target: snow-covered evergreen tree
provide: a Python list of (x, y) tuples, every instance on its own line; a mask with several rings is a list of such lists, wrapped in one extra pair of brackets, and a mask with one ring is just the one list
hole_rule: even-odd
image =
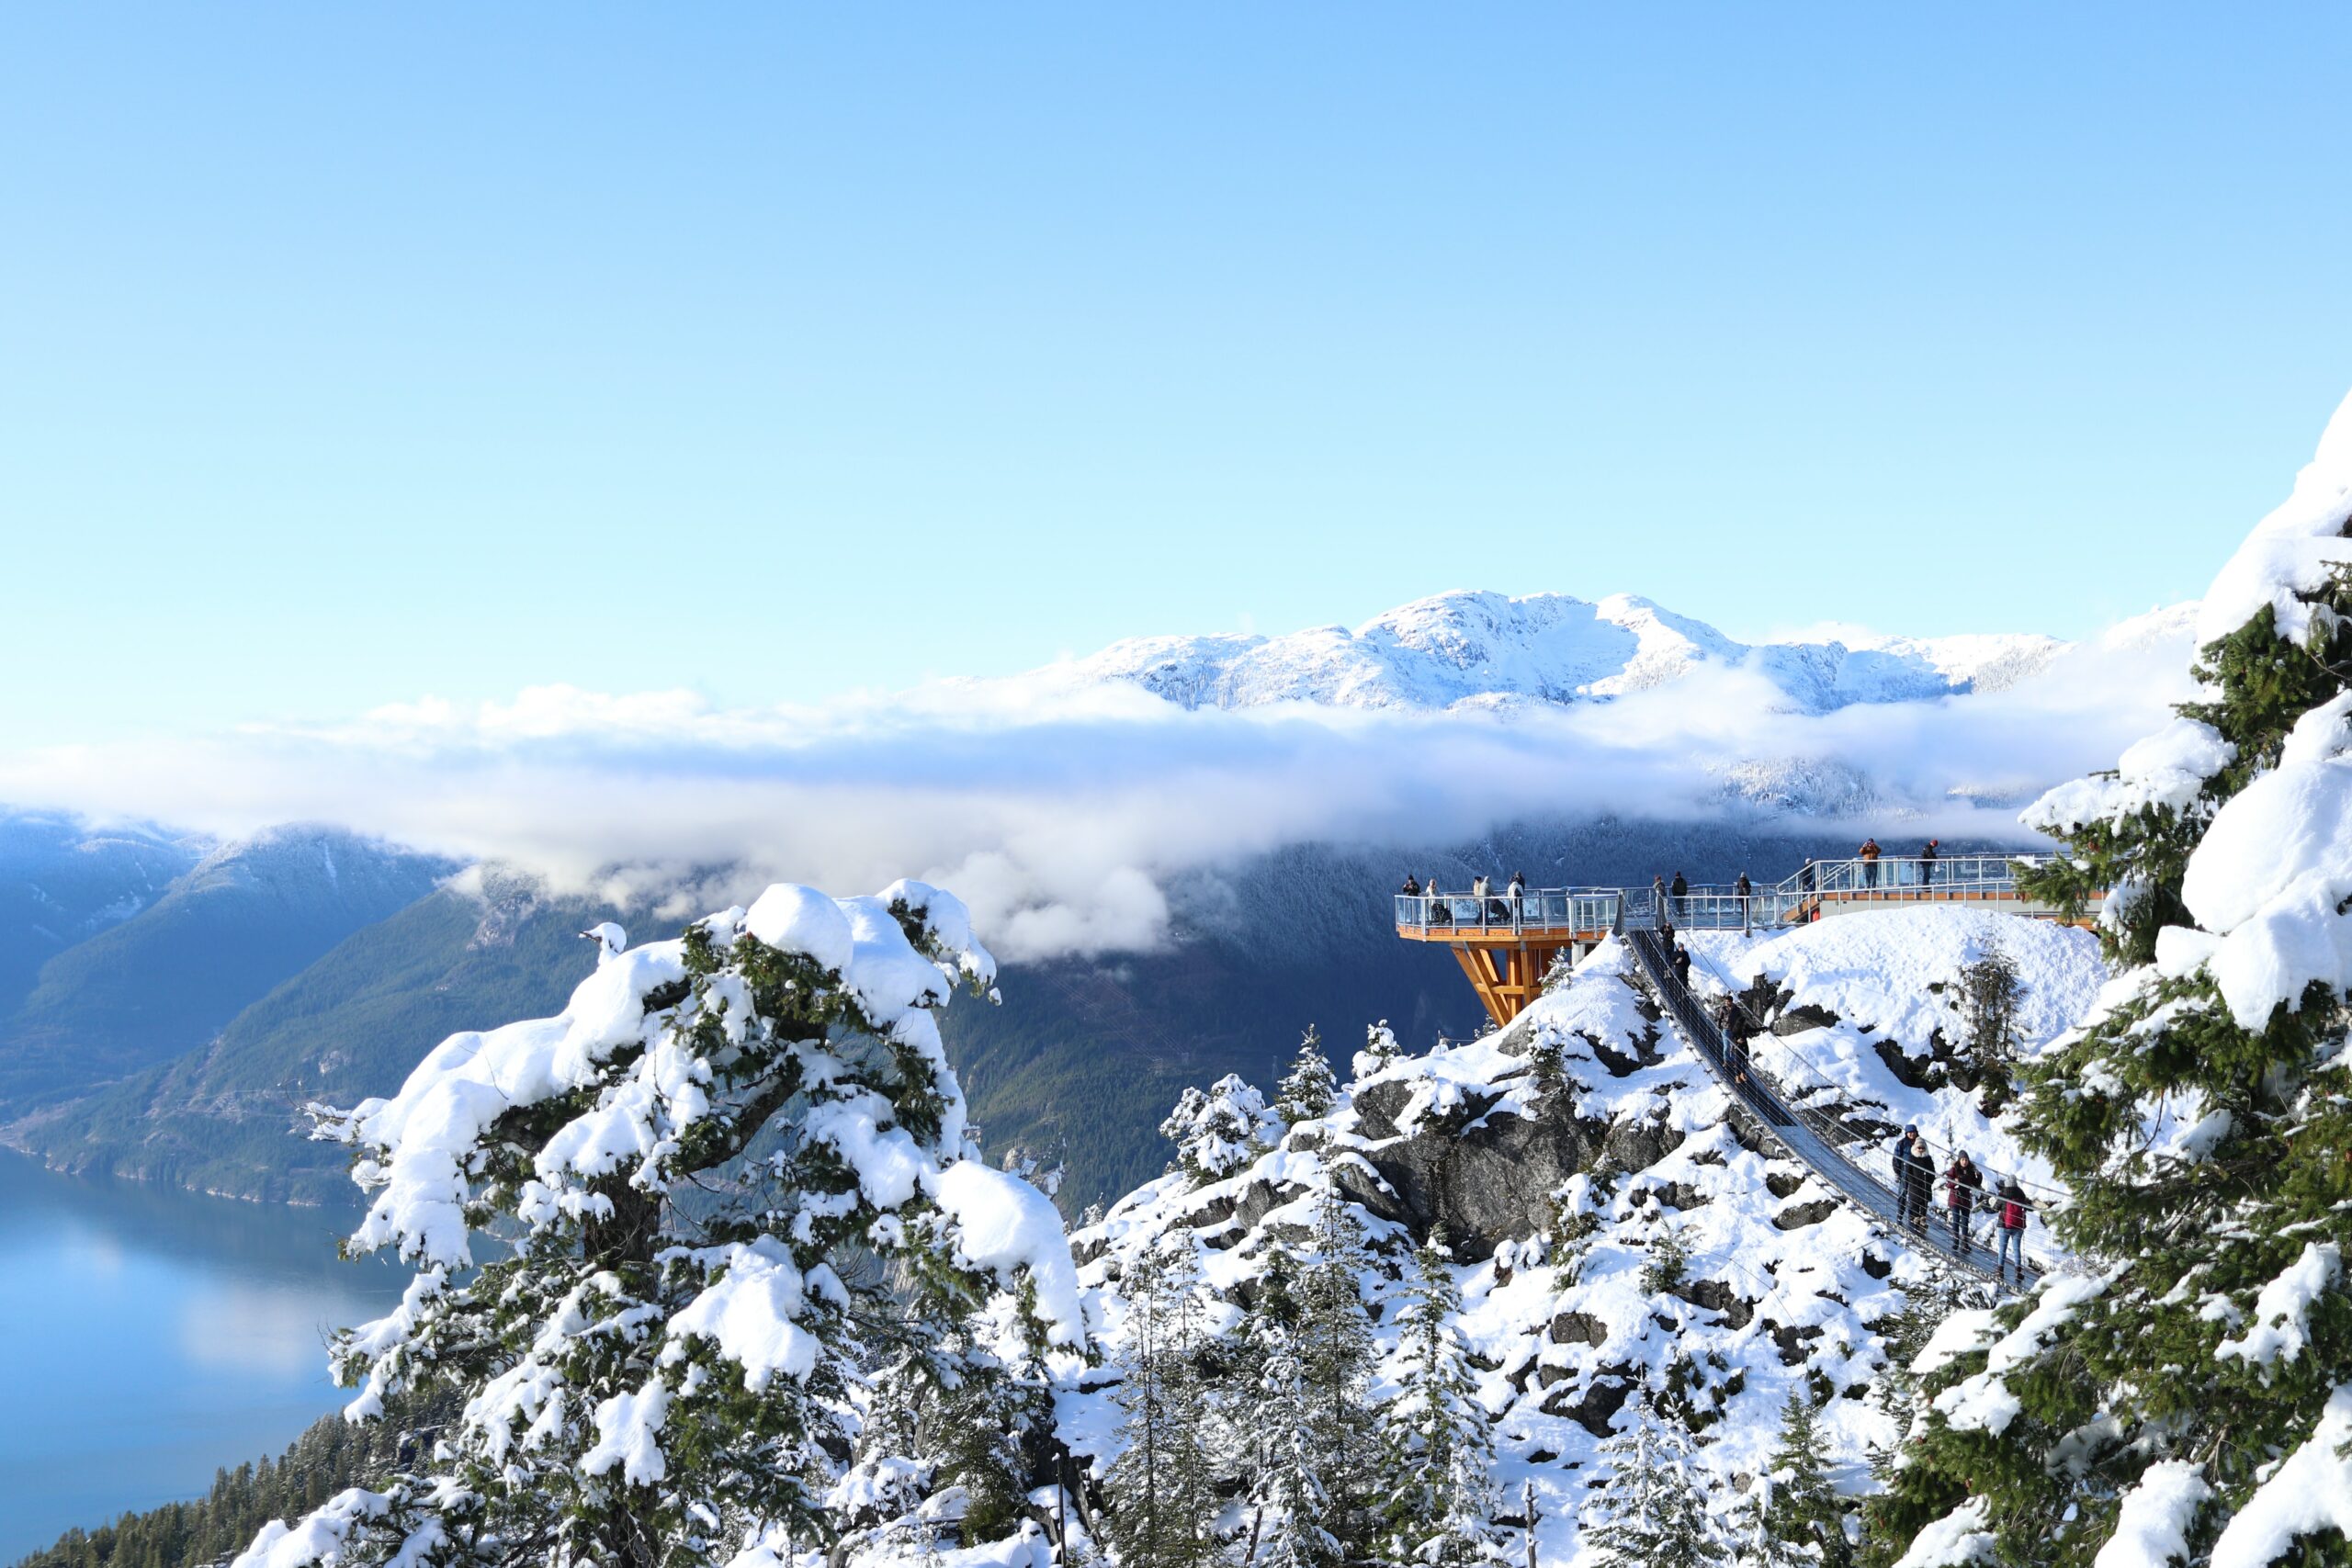
[(1574, 1290), (1581, 1281), (1593, 1243), (1603, 1226), (1595, 1201), (1601, 1196), (1591, 1172), (1580, 1172), (1569, 1179), (1555, 1199), (1553, 1228), (1553, 1265), (1555, 1286), (1563, 1292)]
[(1655, 1219), (1646, 1244), (1648, 1256), (1640, 1277), (1643, 1290), (1654, 1295), (1670, 1293), (1683, 1284), (1689, 1269), (1690, 1247), (1679, 1224), (1659, 1216)]
[(1457, 1564), (1488, 1560), (1499, 1536), (1493, 1521), (1493, 1438), (1456, 1323), (1462, 1302), (1442, 1227), (1417, 1251), (1398, 1320), (1401, 1342), (1394, 1371), (1399, 1392), (1381, 1411), (1387, 1448), (1386, 1553), (1399, 1563)]
[(1278, 1124), (1260, 1091), (1238, 1076), (1228, 1074), (1205, 1090), (1188, 1087), (1159, 1131), (1178, 1146), (1177, 1165), (1200, 1186), (1229, 1177), (1256, 1159), (1267, 1145), (1270, 1132)]
[(1402, 1047), (1385, 1019), (1367, 1026), (1365, 1046), (1355, 1055), (1351, 1066), (1353, 1077), (1358, 1080), (1368, 1078), (1384, 1070), (1403, 1056)]
[(1555, 1105), (1570, 1085), (1565, 1069), (1566, 1042), (1559, 1032), (1552, 1028), (1537, 1027), (1528, 1047), (1529, 1076), (1537, 1095), (1536, 1104), (1538, 1111)]
[(1945, 1362), (1927, 1382), (1932, 1407), (1879, 1521), (1900, 1539), (1976, 1540), (2011, 1560), (2087, 1564), (2111, 1542), (2132, 1562), (2352, 1562), (2352, 1479), (2342, 1454), (2352, 1431), (2352, 1307), (2342, 1268), (2352, 1228), (2352, 1091), (2345, 1007), (2352, 984), (2352, 400), (2346, 400), (2287, 502), (2261, 523), (2209, 590), (2199, 618), (2200, 696), (2168, 728), (2126, 750), (2116, 772), (2051, 792), (2027, 819), (2066, 837), (2067, 852), (2029, 885), (2064, 901), (2111, 888), (2101, 926), (2118, 973), (2082, 1027), (2046, 1051), (2027, 1073), (2023, 1134), (2072, 1191), (2052, 1221), (2061, 1242), (2087, 1267), (2051, 1278), (2031, 1299), (1944, 1327)]
[(1338, 1085), (1329, 1062), (1322, 1053), (1318, 1032), (1311, 1025), (1306, 1032), (1291, 1068), (1279, 1086), (1274, 1111), (1285, 1126), (1321, 1118), (1329, 1113), (1336, 1100)]
[[(874, 897), (837, 900), (803, 887), (774, 886), (752, 906), (696, 921), (680, 940), (623, 950), (616, 940), (560, 1017), (455, 1036), (426, 1056), (397, 1096), (321, 1116), (325, 1132), (354, 1145), (356, 1179), (376, 1196), (350, 1249), (392, 1248), (419, 1269), (398, 1310), (336, 1340), (337, 1376), (364, 1385), (351, 1414), (368, 1417), (394, 1395), (455, 1392), (464, 1414), (412, 1469), (374, 1491), (347, 1491), (296, 1525), (265, 1530), (246, 1560), (285, 1568), (329, 1558), (340, 1567), (599, 1562), (641, 1568), (725, 1561), (763, 1535), (821, 1543), (837, 1529), (828, 1499), (854, 1438), (854, 1417), (878, 1341), (934, 1339), (944, 1303), (978, 1303), (990, 1286), (965, 1248), (964, 1219), (980, 1213), (994, 1238), (1000, 1283), (1049, 1271), (1063, 1337), (1081, 1335), (1068, 1253), (1043, 1196), (967, 1156), (964, 1109), (933, 1017), (960, 977), (984, 989), (994, 969), (956, 899), (904, 882)], [(929, 1353), (940, 1372), (971, 1348), (949, 1339)], [(481, 1258), (471, 1238), (494, 1229), (500, 1239)]]
[(1272, 1568), (1328, 1568), (1342, 1560), (1340, 1541), (1325, 1525), (1332, 1499), (1321, 1473), (1330, 1457), (1323, 1443), (1314, 1389), (1295, 1331), (1271, 1314), (1257, 1315), (1252, 1326), (1258, 1343), (1260, 1375), (1246, 1414), (1258, 1453), (1250, 1500), (1262, 1514), (1263, 1527), (1255, 1561)]
[(1600, 1451), (1606, 1467), (1589, 1495), (1584, 1517), (1584, 1543), (1595, 1551), (1595, 1568), (1714, 1568), (1729, 1559), (1710, 1528), (1707, 1500), (1692, 1462), (1693, 1441), (1689, 1427), (1643, 1375), (1619, 1418), (1617, 1429)]
[(1854, 1560), (1844, 1525), (1846, 1510), (1827, 1475), (1827, 1451), (1810, 1392), (1801, 1384), (1792, 1388), (1782, 1408), (1780, 1439), (1772, 1455), (1734, 1513), (1733, 1532), (1738, 1568), (1846, 1568)]
[(1316, 1197), (1309, 1255), (1298, 1280), (1299, 1319), (1295, 1343), (1313, 1403), (1317, 1438), (1324, 1460), (1318, 1474), (1327, 1493), (1327, 1525), (1350, 1558), (1360, 1557), (1370, 1550), (1377, 1526), (1375, 1489), (1379, 1452), (1368, 1391), (1376, 1357), (1364, 1283), (1373, 1268), (1361, 1224), (1326, 1168)]
[(1215, 1418), (1201, 1362), (1204, 1334), (1196, 1241), (1187, 1234), (1169, 1237), (1137, 1254), (1122, 1291), (1127, 1312), (1117, 1394), (1125, 1448), (1108, 1473), (1106, 1533), (1118, 1561), (1125, 1568), (1193, 1568), (1215, 1560), (1218, 1545)]

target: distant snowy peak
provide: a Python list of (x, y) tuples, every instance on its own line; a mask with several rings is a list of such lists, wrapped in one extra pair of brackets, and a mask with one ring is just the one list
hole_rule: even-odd
[(1671, 683), (1703, 667), (1752, 670), (1781, 691), (1792, 707), (1818, 714), (1857, 703), (1912, 700), (2010, 686), (2037, 673), (2070, 645), (2041, 635), (1974, 635), (1929, 639), (1897, 638), (1843, 626), (1820, 639), (1747, 644), (1640, 597), (1621, 594), (1592, 602), (1548, 592), (1520, 598), (1467, 590), (1415, 601), (1355, 627), (1325, 626), (1285, 636), (1166, 637), (1124, 640), (1059, 671), (1077, 685), (1126, 682), (1189, 709), (1300, 702), (1333, 706), (1433, 709), (1531, 701), (1555, 704), (1604, 700)]

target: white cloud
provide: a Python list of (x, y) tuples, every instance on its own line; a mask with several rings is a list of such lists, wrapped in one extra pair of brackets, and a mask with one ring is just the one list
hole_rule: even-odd
[(330, 820), (458, 857), (513, 860), (569, 887), (707, 905), (780, 876), (851, 889), (913, 874), (957, 888), (1005, 957), (1151, 946), (1166, 934), (1170, 875), (1305, 841), (1417, 844), (1464, 840), (1509, 822), (1623, 814), (1679, 819), (1715, 815), (1764, 781), (1846, 778), (1945, 837), (2015, 834), (2012, 802), (2110, 760), (2187, 694), (2185, 637), (2157, 627), (2073, 649), (2044, 673), (2005, 692), (1926, 703), (1855, 705), (1815, 717), (1777, 710), (1781, 694), (1753, 672), (1704, 666), (1671, 684), (1606, 704), (1430, 714), (1282, 705), (1187, 713), (1128, 686), (1075, 688), (1060, 678), (936, 682), (905, 694), (864, 694), (818, 707), (718, 710), (690, 693), (598, 694), (559, 685), (471, 707), (424, 698), (330, 726), (254, 728), (209, 737), (0, 755), (0, 798), (239, 833), (287, 820)]

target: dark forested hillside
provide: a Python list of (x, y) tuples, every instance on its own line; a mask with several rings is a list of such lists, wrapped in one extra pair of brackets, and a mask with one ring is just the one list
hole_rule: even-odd
[(300, 1107), (316, 1099), (342, 1104), (395, 1089), (415, 1062), (450, 1032), (557, 1011), (595, 960), (578, 932), (610, 915), (591, 904), (545, 898), (526, 881), (492, 874), (481, 892), (442, 888), (342, 941), (322, 957), (241, 1012), (210, 1044), (11, 1129), (11, 1136), (53, 1166), (158, 1180), (243, 1197), (311, 1201), (346, 1193), (342, 1149), (306, 1141)]
[(0, 1020), (13, 1012), (37, 982), (42, 966), (65, 950), (139, 913), (160, 898), (173, 882), (194, 867), (208, 847), (205, 840), (147, 826), (128, 825), (99, 829), (66, 814), (0, 811)]
[(201, 1047), (247, 1006), (321, 957), (344, 938), (425, 897), (455, 866), (335, 829), (293, 826), (216, 851), (175, 881), (150, 906), (63, 950), (42, 965), (36, 985), (0, 1025), (0, 1103), (17, 1110), (83, 1090)]
[(228, 1562), (249, 1546), (264, 1524), (298, 1517), (350, 1486), (383, 1477), (401, 1455), (402, 1447), (447, 1419), (454, 1404), (425, 1404), (411, 1409), (394, 1403), (384, 1419), (354, 1426), (336, 1414), (319, 1418), (275, 1461), (267, 1457), (219, 1472), (210, 1490), (200, 1498), (124, 1515), (109, 1525), (70, 1530), (52, 1546), (22, 1558), (16, 1568), (188, 1568)]

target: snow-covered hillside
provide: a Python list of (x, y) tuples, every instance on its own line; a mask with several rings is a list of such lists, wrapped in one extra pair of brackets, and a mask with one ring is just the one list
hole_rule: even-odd
[[(1378, 1307), (1376, 1397), (1395, 1392), (1402, 1350), (1396, 1316), (1407, 1251), (1442, 1226), (1453, 1247), (1477, 1394), (1498, 1441), (1497, 1489), (1510, 1517), (1530, 1487), (1538, 1507), (1538, 1561), (1563, 1566), (1588, 1560), (1591, 1483), (1610, 1472), (1602, 1445), (1634, 1416), (1624, 1406), (1637, 1379), (1661, 1383), (1671, 1362), (1696, 1380), (1700, 1470), (1720, 1521), (1764, 1466), (1792, 1387), (1829, 1391), (1822, 1419), (1841, 1487), (1867, 1490), (1866, 1449), (1896, 1439), (1896, 1423), (1867, 1395), (1884, 1361), (1893, 1321), (1927, 1274), (1920, 1261), (1769, 1147), (1634, 987), (1629, 953), (1608, 942), (1510, 1028), (1468, 1043), (1384, 1062), (1367, 1055), (1329, 1114), (1289, 1128), (1265, 1123), (1259, 1151), (1205, 1186), (1177, 1170), (1127, 1196), (1072, 1240), (1114, 1353), (1129, 1314), (1122, 1285), (1149, 1251), (1195, 1245), (1221, 1330), (1233, 1333), (1277, 1255), (1306, 1247), (1318, 1187), (1334, 1183), (1357, 1205), (1379, 1263), (1363, 1282)], [(2015, 964), (2024, 986), (2018, 1033), (2028, 1055), (2073, 1021), (2104, 978), (2095, 940), (2081, 931), (1966, 910), (1941, 908), (1834, 920), (1766, 937), (1702, 937), (1695, 985), (1746, 989), (1779, 1020), (1756, 1060), (1791, 1081), (1824, 1075), (1840, 1086), (1837, 1110), (1855, 1124), (1919, 1124), (1996, 1170), (2022, 1164), (2008, 1135), (1941, 1073), (1960, 1033), (1951, 996), (1962, 968), (1996, 947)], [(1111, 1388), (1063, 1397), (1065, 1436), (1106, 1468), (1117, 1449)], [(1644, 1280), (1670, 1233), (1689, 1253), (1681, 1281), (1663, 1294)], [(1555, 1046), (1561, 1080), (1547, 1090), (1541, 1079)], [(1563, 1213), (1598, 1222), (1577, 1238)]]
[(1440, 708), (1606, 699), (1673, 682), (1703, 667), (1748, 669), (1765, 676), (1798, 712), (1823, 713), (1856, 703), (1902, 701), (2003, 689), (2037, 674), (2069, 645), (2039, 634), (1968, 635), (1915, 640), (1838, 625), (1794, 639), (1749, 644), (1637, 596), (1619, 594), (1592, 603), (1555, 592), (1513, 598), (1493, 592), (1456, 592), (1413, 602), (1351, 629), (1334, 625), (1284, 636), (1157, 637), (1124, 640), (1089, 658), (1024, 677), (1079, 685), (1129, 682), (1189, 709), (1297, 702), (1370, 708)]

